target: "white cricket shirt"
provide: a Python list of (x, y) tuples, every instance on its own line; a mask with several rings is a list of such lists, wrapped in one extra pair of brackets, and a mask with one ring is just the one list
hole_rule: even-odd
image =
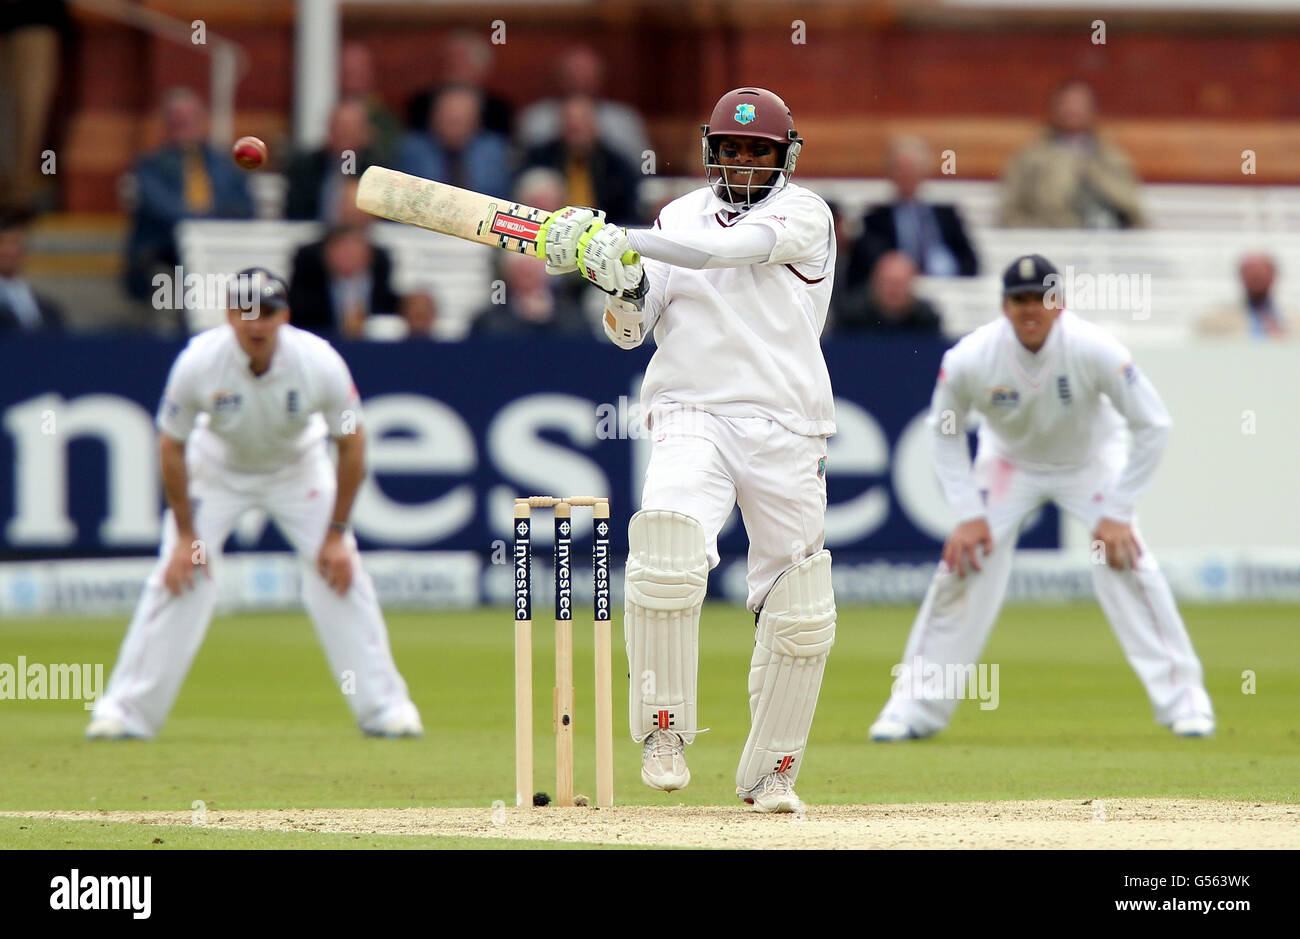
[(345, 361), (325, 339), (287, 324), (278, 329), (276, 347), (267, 373), (256, 377), (249, 369), (249, 358), (239, 346), (233, 328), (225, 323), (194, 336), (173, 363), (157, 418), (157, 427), (172, 437), (185, 442), (204, 459), (238, 472), (271, 472), (290, 464), (314, 448), (323, 448), (326, 435), (339, 436), (361, 426), (359, 397)]
[(727, 417), (765, 417), (802, 436), (830, 436), (835, 430), (831, 385), (820, 342), (831, 294), (836, 251), (831, 211), (820, 196), (791, 182), (746, 211), (738, 213), (706, 186), (678, 198), (662, 209), (655, 223), (656, 234), (691, 236), (691, 246), (707, 249), (710, 233), (723, 233), (732, 227), (763, 226), (776, 236), (770, 255), (763, 261), (700, 270), (671, 265), (643, 254), (650, 287), (646, 302), (646, 330), (653, 328), (657, 349), (648, 366), (642, 386), (642, 406), (653, 415), (655, 408), (680, 404)]
[(1066, 310), (1060, 313), (1038, 354), (1022, 347), (1005, 315), (967, 335), (944, 355), (932, 401), (929, 422), (935, 441), (934, 462), (945, 494), (962, 521), (985, 514), (973, 477), (965, 432), (965, 418), (972, 409), (980, 414), (979, 452), (1000, 456), (1025, 469), (1049, 472), (1083, 467), (1124, 446), (1125, 425), (1132, 434), (1127, 460), (1100, 508), (1104, 517), (1130, 522), (1138, 495), (1154, 475), (1170, 428), (1170, 417), (1154, 387), (1137, 369), (1127, 348), (1103, 330)]

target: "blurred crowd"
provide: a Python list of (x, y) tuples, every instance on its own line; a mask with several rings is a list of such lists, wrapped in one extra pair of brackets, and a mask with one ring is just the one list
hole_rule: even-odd
[[(511, 194), (516, 201), (549, 210), (568, 204), (599, 206), (615, 224), (646, 225), (659, 207), (645, 204), (640, 186), (651, 145), (644, 120), (631, 106), (602, 98), (603, 62), (590, 47), (574, 46), (557, 57), (556, 94), (519, 109), (488, 89), (494, 50), (480, 35), (458, 32), (439, 49), (440, 79), (396, 111), (378, 94), (372, 53), (361, 43), (345, 43), (340, 51), (338, 96), (321, 146), (277, 161), (286, 181), (283, 218), (321, 223), (323, 235), (295, 252), (289, 280), (294, 322), (323, 334), (355, 338), (402, 335), (426, 339), (438, 333), (438, 297), (394, 290), (394, 259), (373, 239), (374, 218), (354, 208), (356, 179), (369, 166), (380, 165), (485, 193)], [(916, 294), (916, 278), (972, 277), (983, 272), (958, 206), (923, 199), (922, 184), (938, 170), (938, 153), (926, 140), (906, 135), (889, 140), (882, 161), (893, 197), (849, 219), (833, 205), (839, 258), (828, 334), (940, 335), (942, 312)], [(161, 101), (162, 145), (138, 159), (129, 176), (130, 223), (124, 258), (124, 289), (143, 309), (150, 305), (159, 273), (171, 276), (181, 262), (177, 224), (188, 219), (252, 219), (256, 213), (248, 175), (209, 140), (205, 101), (189, 88), (166, 89)], [(1096, 99), (1088, 84), (1071, 80), (1052, 93), (1042, 136), (1012, 156), (1005, 169), (999, 222), (1006, 227), (1120, 229), (1144, 225), (1139, 183), (1128, 155), (1098, 132)], [(492, 281), (504, 285), (472, 320), (470, 335), (599, 333), (599, 301), (574, 278), (547, 278), (538, 260), (494, 252)], [(26, 180), (5, 177), (0, 194), (0, 271), (0, 331), (57, 329), (63, 320), (56, 305), (33, 290), (23, 275), (24, 231), (31, 214)], [(1205, 333), (1280, 337), (1293, 329), (1271, 298), (1278, 267), (1270, 256), (1254, 255), (1240, 261), (1241, 304), (1213, 312), (1197, 325)], [(13, 65), (25, 44), (47, 42), (52, 25), (36, 23), (41, 39), (0, 21), (0, 65)], [(187, 329), (184, 310), (142, 312), (142, 326), (161, 332)], [(0, 165), (22, 164), (37, 132), (6, 137), (10, 152)], [(376, 328), (376, 317), (404, 322), (404, 329)]]

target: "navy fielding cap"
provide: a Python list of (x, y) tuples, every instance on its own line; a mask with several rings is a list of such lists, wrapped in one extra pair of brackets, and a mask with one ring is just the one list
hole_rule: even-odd
[(228, 307), (254, 314), (250, 318), (254, 318), (263, 310), (273, 314), (289, 308), (287, 287), (284, 281), (265, 268), (251, 266), (233, 275), (229, 288)]
[(1010, 296), (1022, 293), (1031, 293), (1046, 294), (1051, 286), (1047, 281), (1048, 277), (1054, 275), (1059, 278), (1059, 272), (1053, 264), (1041, 255), (1034, 254), (1022, 256), (1014, 260), (1005, 270), (1003, 276), (1003, 296)]

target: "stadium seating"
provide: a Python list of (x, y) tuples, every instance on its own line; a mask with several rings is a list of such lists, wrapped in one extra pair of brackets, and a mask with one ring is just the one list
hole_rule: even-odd
[[(472, 316), (489, 301), (492, 253), (477, 245), (396, 223), (377, 223), (373, 230), (374, 241), (389, 250), (394, 262), (393, 288), (400, 294), (424, 290), (433, 296), (439, 310), (435, 336), (444, 339), (459, 339), (467, 333)], [(288, 279), (295, 249), (321, 236), (322, 226), (313, 222), (292, 222), (261, 219), (254, 221), (184, 221), (178, 229), (181, 260), (187, 274), (224, 274), (259, 264)], [(221, 310), (189, 310), (187, 315), (191, 332), (220, 322)]]
[[(1183, 231), (1300, 232), (1300, 187), (1145, 184), (1141, 193), (1150, 229)], [(1001, 194), (1001, 182), (988, 180), (931, 179), (921, 184), (920, 195), (925, 200), (956, 204), (968, 225), (977, 228), (996, 227)], [(868, 205), (890, 200), (893, 188), (885, 179), (813, 179), (797, 177), (798, 181), (838, 204), (847, 218), (858, 219)], [(647, 177), (642, 188), (643, 203), (654, 207), (699, 185), (698, 179), (675, 177)]]
[[(917, 292), (937, 303), (949, 335), (959, 337), (997, 314), (998, 302), (997, 273), (1018, 254), (1039, 253), (1051, 258), (1066, 273), (1133, 277), (1126, 285), (1114, 279), (1098, 282), (1098, 306), (1083, 312), (1125, 340), (1178, 340), (1188, 335), (1196, 319), (1239, 296), (1235, 270), (1242, 253), (1264, 250), (1277, 257), (1281, 271), (1277, 299), (1284, 310), (1300, 310), (1300, 277), (1287, 275), (1300, 271), (1300, 188), (1149, 185), (1142, 192), (1152, 223), (1148, 229), (1121, 231), (1003, 229), (996, 226), (1000, 185), (990, 181), (929, 180), (922, 188), (924, 198), (958, 204), (967, 222), (985, 275), (977, 278), (919, 279)], [(468, 331), (472, 316), (489, 301), (493, 253), (473, 244), (402, 225), (383, 223), (376, 225), (374, 240), (390, 250), (394, 259), (394, 288), (400, 293), (423, 289), (434, 296), (440, 312), (435, 334), (441, 339), (461, 339)], [(215, 273), (261, 264), (287, 277), (294, 249), (321, 234), (318, 224), (262, 219), (252, 222), (190, 221), (180, 226), (181, 258), (188, 272)], [(856, 220), (868, 205), (889, 199), (892, 187), (886, 180), (820, 179), (802, 181), (839, 205), (846, 218)], [(642, 190), (645, 205), (655, 206), (700, 184), (692, 178), (649, 177)], [(259, 174), (258, 214), (273, 214), (284, 189), (272, 174)], [(210, 325), (221, 311), (191, 311), (191, 329)], [(1140, 290), (1140, 294), (1118, 295), (1116, 288)]]
[(1235, 269), (1242, 254), (1265, 250), (1277, 259), (1281, 272), (1275, 296), (1282, 310), (1300, 310), (1300, 278), (1284, 276), (1287, 271), (1300, 271), (1300, 232), (1264, 234), (1250, 231), (1226, 230), (1217, 232), (1156, 230), (1100, 231), (973, 228), (971, 233), (985, 276), (976, 278), (919, 279), (917, 292), (933, 301), (943, 313), (945, 332), (954, 337), (962, 335), (996, 315), (1000, 293), (997, 276), (1017, 255), (1041, 253), (1057, 264), (1067, 283), (1083, 274), (1094, 278), (1096, 305), (1078, 310), (1088, 318), (1102, 323), (1126, 343), (1138, 338), (1151, 341), (1178, 340), (1190, 335), (1194, 322), (1217, 307), (1241, 298)]

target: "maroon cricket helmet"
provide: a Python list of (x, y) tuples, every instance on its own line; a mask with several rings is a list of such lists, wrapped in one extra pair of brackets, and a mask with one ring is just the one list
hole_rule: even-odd
[[(777, 187), (775, 180), (760, 186), (746, 184), (743, 198), (728, 185), (726, 170), (717, 159), (716, 139), (725, 136), (744, 136), (765, 139), (785, 149), (779, 158), (777, 169), (783, 186), (794, 171), (803, 142), (796, 130), (790, 109), (779, 96), (768, 90), (755, 87), (741, 87), (728, 92), (721, 97), (714, 107), (708, 123), (701, 125), (703, 162), (706, 169), (706, 179), (725, 198), (748, 205), (764, 197)], [(712, 170), (721, 171), (715, 179)]]

